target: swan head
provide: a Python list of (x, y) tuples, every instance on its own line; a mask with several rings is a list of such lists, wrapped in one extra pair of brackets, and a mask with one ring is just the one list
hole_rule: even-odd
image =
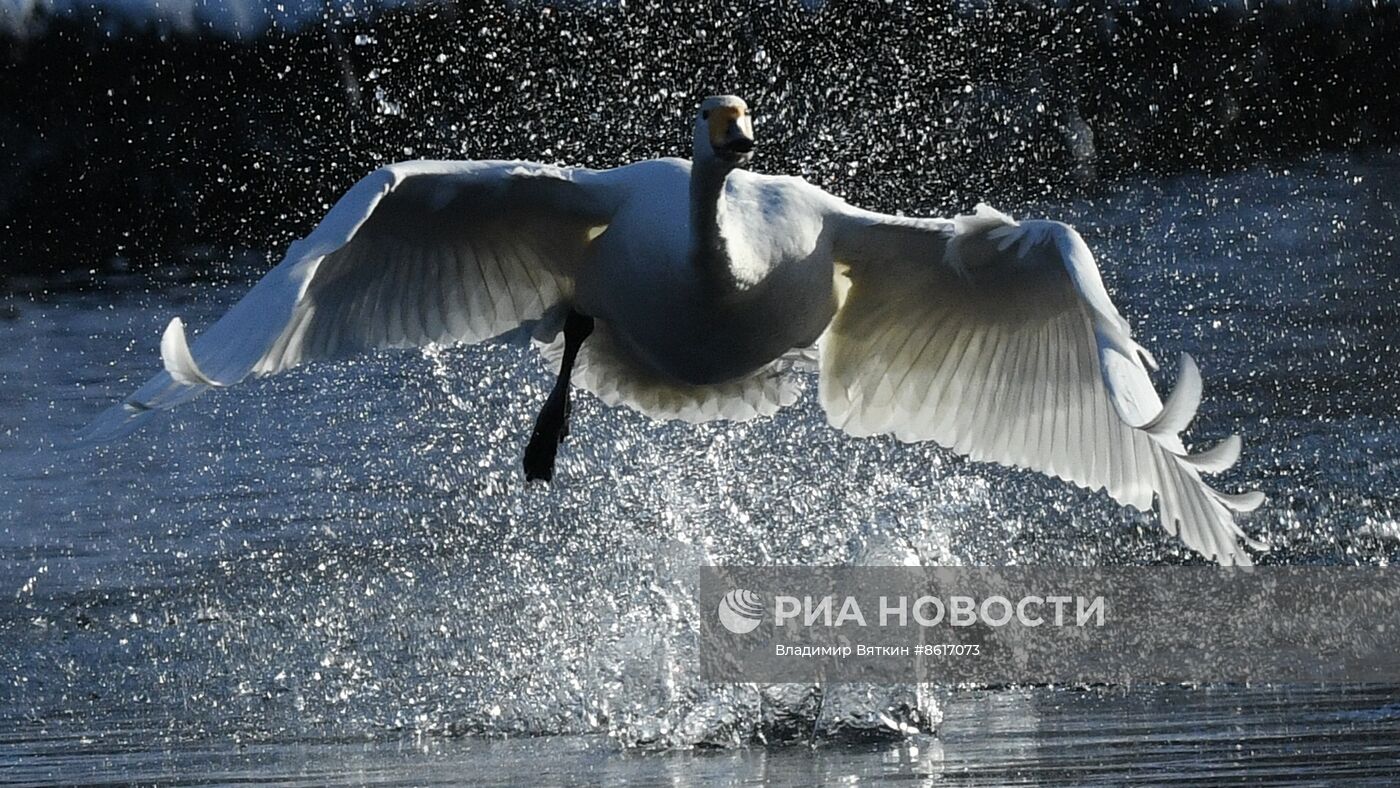
[(708, 96), (701, 105), (696, 117), (694, 144), (694, 157), (696, 161), (714, 161), (733, 167), (745, 164), (751, 159), (755, 142), (751, 117), (746, 103), (736, 95)]

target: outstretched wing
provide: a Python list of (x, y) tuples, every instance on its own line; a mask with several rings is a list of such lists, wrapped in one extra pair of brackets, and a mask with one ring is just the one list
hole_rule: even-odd
[(1128, 324), (1111, 303), (1089, 249), (1072, 227), (1048, 221), (1017, 222), (983, 205), (973, 215), (949, 220), (904, 219), (852, 210), (835, 218), (834, 256), (846, 269), (850, 285), (822, 346), (820, 398), (832, 424), (856, 435), (888, 433), (904, 441), (934, 441), (977, 460), (1034, 469), (1087, 488), (1104, 489), (1119, 502), (1147, 512), (1156, 497), (1164, 526), (1196, 551), (1225, 565), (1251, 563), (1239, 540), (1258, 550), (1264, 546), (1245, 537), (1232, 513), (1255, 509), (1264, 501), (1262, 493), (1225, 494), (1205, 484), (1200, 474), (1224, 471), (1238, 459), (1242, 443), (1236, 435), (1204, 453), (1188, 454), (1179, 435), (1194, 417), (1203, 390), (1197, 366), (1183, 354), (1176, 388), (1163, 406), (1147, 373), (1153, 357), (1131, 338)]
[(212, 388), (232, 385), (252, 375), (270, 375), (311, 360), (340, 358), (376, 348), (482, 341), (541, 317), (550, 306), (570, 296), (573, 280), (590, 242), (609, 221), (616, 203), (604, 173), (519, 162), (419, 162), (400, 163), (377, 170), (350, 188), (309, 236), (291, 245), (284, 260), (189, 347), (180, 318), (172, 319), (160, 343), (165, 370), (97, 419), (87, 434), (103, 440), (129, 432), (156, 411), (171, 408)]

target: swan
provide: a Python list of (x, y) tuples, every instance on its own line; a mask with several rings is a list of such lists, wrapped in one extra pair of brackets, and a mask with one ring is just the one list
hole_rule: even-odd
[(190, 345), (181, 318), (172, 318), (159, 343), (164, 371), (96, 419), (87, 435), (109, 440), (200, 394), (316, 360), (339, 359), (379, 348), (479, 342), (515, 332), (528, 333), (558, 375), (524, 450), (526, 478), (550, 480), (557, 449), (567, 434), (572, 386), (653, 417), (691, 422), (766, 417), (797, 400), (801, 372), (816, 365), (819, 401), (831, 425), (857, 437), (889, 433), (902, 442), (933, 441), (974, 460), (1028, 468), (1108, 495), (1126, 506), (1150, 512), (1155, 498), (1163, 526), (1197, 553), (1225, 565), (1247, 564), (1266, 545), (1247, 536), (1234, 519), (1264, 502), (1262, 492), (1223, 493), (1201, 479), (1234, 465), (1242, 449), (1236, 435), (1201, 453), (1189, 454), (1180, 438), (1202, 400), (1201, 373), (1189, 354), (1181, 356), (1176, 387), (1163, 403), (1148, 376), (1158, 366), (1109, 299), (1090, 249), (1072, 227), (1054, 221), (1017, 221), (984, 205), (952, 219), (911, 218), (864, 211), (798, 178), (750, 173), (755, 140), (749, 107), (736, 95), (705, 98), (695, 117), (692, 161), (667, 157), (599, 171), (516, 161), (413, 161), (382, 167), (352, 186), (308, 237), (291, 244), (284, 259)]

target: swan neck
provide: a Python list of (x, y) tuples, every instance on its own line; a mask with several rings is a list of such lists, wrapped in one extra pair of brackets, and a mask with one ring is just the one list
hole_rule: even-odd
[(702, 159), (693, 163), (691, 174), (690, 187), (692, 223), (697, 261), (702, 271), (716, 283), (732, 283), (727, 244), (721, 232), (720, 223), (724, 210), (724, 188), (726, 180), (733, 168), (712, 160)]

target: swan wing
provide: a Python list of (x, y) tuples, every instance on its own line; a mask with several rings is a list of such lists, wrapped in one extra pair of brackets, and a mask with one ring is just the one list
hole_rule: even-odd
[(613, 215), (615, 184), (601, 172), (518, 162), (419, 161), (385, 166), (356, 183), (336, 204), (308, 237), (292, 244), (282, 262), (255, 284), (249, 293), (189, 344), (180, 318), (172, 319), (161, 340), (164, 371), (98, 418), (87, 435), (103, 440), (125, 434), (156, 412), (180, 404), (212, 388), (234, 385), (250, 375), (270, 375), (312, 360), (341, 358), (378, 348), (479, 342), (538, 319), (554, 304), (568, 297), (590, 242)]
[(891, 217), (848, 209), (835, 223), (833, 253), (848, 278), (842, 303), (821, 345), (820, 400), (832, 424), (854, 435), (891, 434), (903, 441), (933, 441), (976, 460), (1033, 469), (1089, 489), (1104, 489), (1118, 502), (1148, 512), (1156, 499), (1163, 525), (1192, 549), (1223, 564), (1250, 564), (1250, 555), (1239, 543), (1263, 550), (1235, 523), (1235, 513), (1254, 509), (1264, 501), (1262, 493), (1225, 494), (1206, 484), (1200, 474), (1224, 471), (1238, 459), (1241, 445), (1238, 435), (1203, 453), (1188, 454), (1179, 435), (1194, 417), (1202, 392), (1200, 372), (1190, 356), (1182, 355), (1176, 388), (1163, 404), (1149, 378), (1152, 356), (1132, 339), (1127, 322), (1112, 304), (1089, 249), (1072, 227), (1051, 221), (1015, 221), (983, 205), (972, 215), (944, 221)]

